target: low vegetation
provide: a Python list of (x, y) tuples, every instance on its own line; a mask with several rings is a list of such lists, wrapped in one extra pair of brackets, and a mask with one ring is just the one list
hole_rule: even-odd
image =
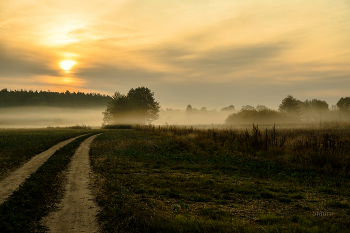
[(349, 166), (349, 123), (336, 124), (320, 125), (316, 128), (290, 129), (276, 129), (276, 127), (261, 130), (258, 126), (253, 126), (252, 130), (218, 129), (197, 130), (192, 128), (141, 126), (131, 129), (110, 130), (95, 139), (91, 149), (92, 167), (97, 175), (95, 181), (95, 192), (98, 203), (102, 208), (98, 218), (105, 232), (348, 232), (350, 226), (349, 195), (350, 197)]
[(225, 119), (226, 124), (237, 124), (235, 125), (249, 124), (253, 122), (257, 124), (271, 124), (278, 123), (276, 124), (296, 123), (300, 122), (300, 119), (292, 116), (288, 116), (287, 114), (273, 110), (269, 109), (265, 109), (257, 110), (254, 109), (250, 110), (246, 110), (244, 109), (236, 113), (234, 113), (228, 116), (226, 120)]
[(126, 124), (108, 124), (110, 125), (105, 125), (101, 128), (106, 129), (132, 129), (133, 127), (132, 125)]
[[(350, 232), (350, 157), (350, 123), (331, 122), (326, 123), (300, 126), (288, 125), (284, 128), (279, 125), (262, 128), (256, 125), (247, 129), (221, 128), (223, 129), (164, 126), (160, 127), (119, 125), (108, 127), (92, 143), (90, 153), (91, 163), (94, 173), (94, 194), (101, 209), (98, 218), (103, 232)], [(62, 196), (62, 185), (65, 179), (65, 170), (76, 149), (87, 136), (78, 139), (58, 151), (11, 196), (0, 208), (0, 232), (46, 231), (40, 224), (40, 219), (54, 209), (55, 204)], [(98, 131), (83, 128), (77, 129), (3, 130), (4, 139), (9, 138), (1, 149), (8, 152), (9, 158), (16, 157), (16, 145), (20, 144), (29, 151), (44, 150), (43, 145), (52, 146), (45, 138), (71, 137), (78, 134)], [(36, 146), (41, 140), (45, 142), (42, 146)], [(24, 149), (17, 154), (26, 154)], [(17, 160), (24, 161), (24, 155)], [(18, 143), (11, 144), (10, 139)]]

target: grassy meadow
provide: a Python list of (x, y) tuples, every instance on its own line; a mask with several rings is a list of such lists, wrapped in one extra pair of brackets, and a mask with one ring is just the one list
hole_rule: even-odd
[(168, 126), (164, 127), (137, 127), (133, 129), (111, 129), (96, 138), (92, 145), (90, 153), (92, 166), (96, 174), (94, 189), (97, 200), (102, 209), (98, 217), (104, 232), (348, 232), (350, 228), (350, 182), (349, 178), (350, 164), (350, 125), (334, 123), (298, 128), (277, 129), (273, 127), (261, 129), (253, 125), (248, 130), (226, 129), (198, 129)]
[(182, 127), (168, 126), (109, 127), (109, 129), (95, 130), (84, 127), (33, 129), (0, 129), (0, 180), (33, 156), (49, 148), (59, 142), (83, 134), (89, 134), (70, 143), (59, 150), (33, 174), (20, 187), (9, 199), (0, 206), (0, 231), (11, 232), (25, 231), (36, 232), (47, 231), (40, 223), (41, 218), (54, 209), (62, 195), (66, 175), (65, 171), (75, 150), (83, 140), (92, 134), (103, 132), (92, 143), (90, 153), (94, 184), (92, 188), (97, 202), (101, 208), (98, 219), (102, 232), (350, 232), (350, 123), (323, 123), (321, 124), (298, 126), (294, 125), (272, 127), (250, 126), (239, 128)]

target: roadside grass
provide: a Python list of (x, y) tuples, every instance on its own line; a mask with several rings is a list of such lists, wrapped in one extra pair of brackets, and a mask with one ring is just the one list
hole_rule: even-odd
[(70, 161), (76, 150), (85, 139), (91, 136), (91, 134), (79, 138), (58, 150), (34, 173), (0, 206), (0, 232), (43, 232), (46, 230), (40, 223), (41, 218), (45, 216), (55, 208), (55, 204), (59, 201), (62, 196), (62, 185), (65, 179), (65, 171)]
[(83, 134), (90, 133), (97, 130), (81, 129), (67, 129), (57, 128), (55, 129), (0, 129), (0, 180), (5, 177), (8, 173), (13, 171), (22, 165), (29, 160), (34, 156), (50, 148), (56, 144), (60, 142)]
[[(224, 134), (218, 130), (202, 132), (191, 129), (180, 129), (164, 130), (160, 128), (149, 127), (135, 130), (109, 130), (95, 139), (92, 145), (90, 154), (92, 167), (96, 174), (94, 189), (98, 204), (103, 208), (98, 218), (105, 232), (348, 232), (350, 225), (349, 207), (350, 185), (348, 174), (342, 170), (326, 170), (311, 163), (307, 164), (293, 160), (286, 144), (293, 145), (285, 135), (289, 135), (292, 141), (296, 137), (290, 130), (285, 133), (275, 130), (275, 147), (267, 150), (262, 147), (254, 147), (260, 143), (242, 143), (247, 131), (234, 132), (236, 136), (226, 140)], [(306, 130), (294, 132), (299, 136), (313, 134)], [(313, 213), (330, 212), (335, 214), (325, 216)], [(257, 132), (254, 128), (252, 133), (248, 132), (250, 136)], [(279, 160), (279, 155), (284, 160)]]
[(103, 125), (103, 127), (101, 128), (106, 129), (132, 129), (133, 127), (132, 125), (124, 124), (110, 124), (108, 125)]
[(78, 124), (74, 126), (68, 126), (65, 128), (74, 129), (91, 129), (91, 126), (85, 125), (86, 124), (78, 125)]

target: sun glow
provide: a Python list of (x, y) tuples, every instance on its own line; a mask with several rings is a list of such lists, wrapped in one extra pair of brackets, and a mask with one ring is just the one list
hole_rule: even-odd
[(68, 71), (76, 64), (76, 62), (72, 60), (64, 60), (60, 62), (60, 65), (63, 70)]
[(77, 87), (83, 85), (85, 82), (86, 84), (85, 80), (75, 77), (63, 76), (54, 77), (56, 76), (42, 76), (37, 79), (41, 82), (51, 84), (55, 84), (56, 88), (55, 86), (56, 89), (57, 85), (68, 85), (71, 87)]

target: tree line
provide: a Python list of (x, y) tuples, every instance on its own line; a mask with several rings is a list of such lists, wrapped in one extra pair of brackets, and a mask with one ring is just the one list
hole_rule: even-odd
[(291, 95), (289, 95), (283, 99), (277, 110), (270, 109), (264, 106), (260, 105), (256, 108), (248, 105), (243, 107), (239, 112), (229, 115), (225, 122), (228, 124), (240, 124), (255, 123), (266, 124), (291, 123), (319, 121), (346, 121), (350, 120), (350, 97), (340, 98), (336, 105), (330, 109), (328, 103), (324, 101), (316, 99), (301, 101), (295, 98)]
[[(151, 90), (145, 87), (140, 87), (136, 88), (132, 88), (126, 95), (116, 92), (112, 97), (95, 93), (73, 92), (66, 91), (61, 93), (57, 92), (43, 91), (31, 91), (21, 90), (9, 91), (5, 88), (0, 91), (0, 107), (42, 106), (69, 107), (82, 107), (107, 106), (107, 109), (103, 112), (104, 116), (103, 121), (103, 125), (120, 124), (147, 124), (159, 118), (160, 104), (155, 101), (154, 94)], [(223, 108), (220, 112), (228, 114), (228, 118), (224, 121), (228, 124), (261, 123), (271, 124), (278, 123), (292, 123), (304, 121), (350, 120), (350, 97), (344, 97), (340, 98), (336, 105), (330, 109), (328, 104), (324, 101), (316, 99), (302, 101), (298, 100), (289, 94), (281, 103), (278, 110), (274, 110), (262, 105), (255, 107), (248, 105), (243, 106), (238, 113), (233, 105)], [(195, 117), (197, 115), (208, 114), (218, 112), (215, 110), (209, 110), (203, 106), (201, 109), (194, 108), (189, 104), (185, 110), (188, 115)]]
[(111, 101), (112, 99), (109, 95), (102, 95), (98, 93), (70, 92), (69, 91), (63, 92), (38, 91), (26, 90), (8, 90), (5, 88), (0, 91), (0, 107), (12, 107), (35, 106), (40, 106), (63, 107), (88, 107), (107, 106), (107, 103)]
[[(292, 95), (288, 95), (279, 106), (279, 110), (274, 110), (262, 105), (255, 107), (248, 105), (243, 106), (238, 113), (233, 104), (220, 110), (219, 112), (229, 114), (224, 123), (231, 124), (245, 124), (249, 123), (270, 124), (296, 123), (300, 122), (317, 121), (350, 120), (350, 97), (341, 98), (337, 103), (336, 108), (329, 109), (329, 105), (325, 101), (314, 99), (302, 101), (295, 99)], [(146, 124), (158, 119), (160, 108), (159, 102), (155, 101), (153, 92), (145, 87), (140, 87), (135, 89), (131, 89), (126, 95), (116, 92), (107, 106), (104, 116), (104, 125), (119, 124)], [(187, 115), (196, 118), (200, 116), (213, 114), (218, 112), (215, 110), (209, 110), (205, 107), (198, 109), (194, 108), (189, 103), (185, 111)], [(166, 112), (178, 112), (178, 110), (166, 109)]]

